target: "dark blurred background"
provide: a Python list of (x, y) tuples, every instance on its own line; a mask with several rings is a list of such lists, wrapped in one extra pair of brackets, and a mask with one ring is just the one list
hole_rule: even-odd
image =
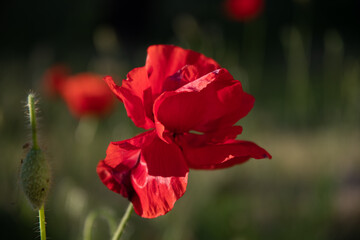
[[(2, 36), (0, 40), (1, 61), (8, 63), (16, 59), (30, 62), (38, 68), (43, 68), (57, 62), (66, 62), (76, 72), (89, 70), (89, 64), (94, 58), (106, 56), (126, 62), (119, 78), (123, 78), (127, 71), (134, 66), (142, 66), (147, 45), (163, 43), (175, 44), (201, 52), (214, 58), (225, 67), (232, 69), (232, 65), (240, 66), (243, 73), (253, 82), (248, 84), (253, 93), (259, 93), (256, 98), (272, 105), (265, 108), (286, 109), (282, 102), (288, 97), (284, 92), (294, 91), (299, 83), (308, 100), (303, 102), (300, 111), (308, 111), (313, 121), (322, 124), (326, 114), (324, 109), (334, 107), (324, 107), (325, 95), (340, 95), (332, 89), (324, 90), (329, 84), (341, 88), (348, 88), (339, 84), (343, 68), (350, 68), (358, 63), (360, 34), (358, 28), (360, 21), (358, 16), (360, 5), (359, 1), (324, 1), (299, 0), (287, 1), (265, 1), (264, 10), (256, 18), (244, 23), (229, 19), (223, 7), (225, 1), (218, 0), (196, 1), (101, 1), (91, 0), (89, 1), (64, 1), (60, 2), (38, 1), (33, 2), (19, 1), (6, 1), (1, 3), (0, 25)], [(116, 43), (104, 50), (102, 46), (107, 44), (106, 31), (116, 35)], [(284, 125), (290, 120), (302, 122), (302, 120), (284, 118), (280, 115)], [(297, 71), (306, 79), (296, 82)], [(293, 101), (301, 101), (301, 93), (296, 93)], [(23, 78), (24, 83), (30, 83), (29, 79)], [(282, 93), (273, 95), (269, 90)], [(44, 64), (40, 67), (36, 60)], [(102, 74), (110, 74), (108, 70)], [(342, 107), (335, 104), (336, 109)]]
[[(1, 28), (2, 32), (1, 49), (3, 53), (16, 54), (22, 55), (31, 51), (36, 45), (45, 44), (52, 46), (57, 51), (71, 52), (71, 48), (94, 48), (92, 39), (95, 30), (102, 25), (112, 26), (125, 45), (147, 45), (162, 42), (168, 42), (175, 34), (173, 26), (176, 18), (182, 15), (192, 15), (200, 25), (208, 27), (214, 25), (221, 27), (227, 39), (241, 36), (242, 24), (232, 22), (227, 19), (222, 8), (223, 1), (218, 0), (180, 1), (121, 1), (109, 0), (101, 1), (97, 0), (79, 1), (75, 2), (68, 0), (57, 2), (43, 0), (30, 2), (22, 1), (5, 1), (1, 3)], [(360, 5), (359, 1), (353, 0), (342, 1), (332, 0), (328, 1), (324, 0), (313, 1), (309, 0), (301, 0), (287, 1), (283, 0), (275, 1), (268, 0), (264, 11), (261, 17), (266, 19), (267, 45), (278, 45), (278, 32), (286, 25), (294, 25), (305, 28), (313, 34), (313, 42), (317, 43), (316, 47), (320, 48), (325, 32), (330, 29), (338, 30), (349, 48), (355, 47), (358, 52), (359, 33), (357, 29), (360, 20), (358, 16)]]
[(109, 239), (107, 218), (117, 223), (127, 205), (126, 200), (108, 190), (98, 179), (95, 170), (98, 161), (104, 158), (108, 142), (129, 138), (142, 131), (134, 127), (120, 102), (111, 115), (99, 121), (86, 120), (85, 126), (95, 129), (93, 138), (85, 143), (76, 133), (83, 122), (73, 118), (61, 100), (48, 99), (42, 92), (42, 80), (44, 72), (53, 65), (60, 62), (69, 65), (73, 73), (89, 71), (113, 76), (120, 82), (132, 68), (144, 65), (147, 47), (152, 44), (173, 44), (198, 51), (216, 60), (233, 74), (256, 99), (255, 107), (249, 115), (239, 122), (245, 129), (240, 139), (252, 140), (273, 154), (273, 160), (251, 161), (241, 166), (217, 171), (191, 171), (187, 191), (168, 215), (152, 220), (142, 219), (134, 214), (123, 239), (299, 239), (360, 239), (360, 134), (359, 130), (360, 112), (360, 2), (355, 0), (292, 0), (265, 1), (264, 10), (248, 21), (235, 21), (225, 12), (223, 0), (195, 0), (119, 1), (114, 0), (60, 1), (14, 1), (0, 2), (0, 155), (0, 219), (1, 239), (37, 239), (37, 213), (30, 208), (20, 189), (18, 173), (21, 159), (26, 154), (21, 146), (29, 140), (29, 131), (24, 111), (25, 100), (30, 88), (38, 93), (42, 142), (53, 166), (53, 187), (46, 207), (49, 239), (82, 239), (84, 223), (94, 211), (104, 217), (95, 218), (92, 239)]

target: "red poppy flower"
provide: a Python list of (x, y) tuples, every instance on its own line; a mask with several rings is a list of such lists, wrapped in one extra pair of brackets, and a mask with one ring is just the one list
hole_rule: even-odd
[(256, 17), (262, 12), (264, 5), (264, 1), (262, 0), (226, 0), (225, 5), (225, 10), (228, 16), (234, 20), (239, 21), (245, 21), (250, 20)]
[(51, 97), (54, 97), (59, 95), (61, 91), (63, 84), (70, 73), (70, 69), (65, 65), (61, 64), (57, 64), (48, 69), (45, 73), (43, 79), (43, 83), (45, 94), (46, 94)]
[(104, 115), (108, 113), (114, 106), (115, 100), (112, 93), (106, 84), (102, 81), (102, 77), (99, 75), (91, 73), (82, 73), (70, 76), (66, 80), (62, 85), (61, 90), (61, 94), (63, 98), (67, 104), (70, 111), (74, 116), (79, 117), (87, 116), (91, 115), (99, 117)]
[(129, 199), (133, 204), (136, 214), (146, 218), (153, 218), (165, 214), (172, 209), (173, 205), (186, 191), (189, 168), (200, 169), (215, 169), (224, 168), (245, 162), (250, 158), (260, 159), (265, 158), (271, 158), (270, 154), (254, 143), (246, 141), (235, 140), (236, 136), (241, 133), (242, 128), (234, 125), (238, 120), (247, 115), (253, 106), (254, 98), (250, 95), (244, 92), (240, 82), (234, 79), (226, 69), (222, 68), (213, 60), (193, 51), (170, 45), (157, 45), (149, 47), (145, 66), (132, 70), (120, 86), (116, 85), (110, 76), (104, 79), (119, 99), (123, 101), (129, 116), (138, 127), (149, 128), (155, 128), (131, 139), (111, 143), (107, 149), (106, 158), (98, 163), (97, 172), (102, 182), (111, 190)]

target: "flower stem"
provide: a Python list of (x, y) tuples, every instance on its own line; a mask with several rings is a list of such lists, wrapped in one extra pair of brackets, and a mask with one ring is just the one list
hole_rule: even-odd
[(33, 148), (38, 149), (37, 135), (36, 124), (35, 102), (34, 98), (35, 98), (34, 94), (30, 93), (28, 96), (28, 105), (30, 121), (31, 128), (32, 132), (32, 136)]
[(42, 205), (42, 206), (39, 210), (39, 220), (40, 230), (40, 234), (41, 240), (46, 240), (46, 237), (45, 218), (44, 205)]
[(96, 134), (98, 124), (98, 120), (94, 118), (86, 117), (82, 117), (79, 121), (79, 123), (76, 129), (75, 133), (75, 137), (78, 142), (85, 146), (87, 146), (93, 141)]
[(119, 224), (112, 238), (112, 240), (118, 240), (122, 236), (124, 228), (125, 228), (126, 224), (129, 219), (131, 215), (132, 209), (133, 211), (133, 206), (131, 202), (130, 202), (127, 208), (125, 213), (122, 218), (120, 223)]
[(101, 217), (107, 221), (109, 229), (109, 234), (111, 235), (114, 233), (116, 226), (114, 219), (112, 215), (109, 211), (103, 210), (99, 210), (97, 211), (93, 211), (89, 213), (85, 220), (83, 231), (83, 240), (91, 240), (91, 236), (94, 223), (96, 219), (96, 218)]
[(91, 232), (93, 225), (94, 222), (97, 216), (97, 213), (95, 212), (91, 212), (87, 217), (85, 221), (83, 232), (83, 239), (86, 240), (91, 240)]

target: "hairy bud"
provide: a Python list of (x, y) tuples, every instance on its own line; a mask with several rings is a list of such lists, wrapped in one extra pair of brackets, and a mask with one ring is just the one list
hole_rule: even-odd
[[(29, 113), (30, 126), (32, 131), (32, 146), (22, 164), (20, 174), (20, 181), (23, 189), (26, 196), (30, 202), (34, 209), (40, 209), (43, 205), (46, 199), (50, 186), (50, 178), (51, 174), (49, 165), (44, 153), (43, 153), (38, 144), (37, 137), (37, 126), (35, 106), (35, 97), (33, 93), (28, 94), (28, 101), (27, 105)], [(30, 144), (25, 144), (23, 147), (27, 148)]]
[(48, 194), (50, 186), (50, 177), (51, 175), (49, 165), (47, 161), (43, 152), (38, 148), (31, 148), (23, 162), (20, 175), (22, 188), (23, 188), (24, 192), (34, 209), (39, 209), (44, 203)]

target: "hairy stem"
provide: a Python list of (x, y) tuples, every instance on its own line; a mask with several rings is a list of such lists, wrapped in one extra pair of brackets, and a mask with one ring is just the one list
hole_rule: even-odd
[(39, 210), (39, 217), (40, 233), (40, 239), (42, 240), (46, 240), (46, 237), (45, 218), (44, 205), (42, 205), (42, 206)]
[(32, 132), (32, 136), (33, 148), (38, 149), (37, 134), (36, 115), (35, 106), (35, 102), (34, 98), (35, 98), (34, 94), (30, 93), (28, 96), (28, 105), (30, 121), (31, 128)]

